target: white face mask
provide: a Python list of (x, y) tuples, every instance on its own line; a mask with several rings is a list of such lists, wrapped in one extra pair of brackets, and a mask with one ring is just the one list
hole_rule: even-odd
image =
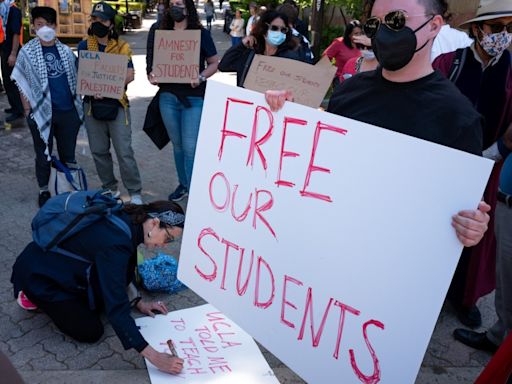
[(373, 50), (366, 49), (361, 51), (362, 57), (366, 60), (371, 60), (375, 59), (375, 52), (374, 54)]
[(44, 42), (48, 42), (52, 41), (55, 37), (56, 33), (55, 29), (51, 28), (47, 26), (43, 26), (36, 31), (36, 35)]

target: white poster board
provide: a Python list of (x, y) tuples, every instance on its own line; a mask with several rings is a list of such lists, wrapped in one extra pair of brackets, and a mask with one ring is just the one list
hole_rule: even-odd
[(184, 361), (183, 371), (178, 375), (171, 375), (160, 371), (146, 359), (147, 366), (150, 378), (152, 384), (184, 383), (191, 384), (215, 383), (230, 384), (279, 384), (277, 380), (253, 339), (233, 322), (211, 305), (207, 305), (171, 312), (166, 315), (158, 315), (154, 318), (145, 317), (135, 320), (142, 334), (148, 343), (158, 351), (170, 353), (166, 341), (172, 339), (177, 353)]
[(178, 271), (180, 280), (231, 318), (309, 383), (372, 383), (405, 384), (414, 382), (462, 249), (451, 225), (451, 216), (460, 210), (477, 207), (492, 167), (491, 161), (459, 151), (288, 102), (279, 113), (270, 113), (262, 94), (208, 81)]

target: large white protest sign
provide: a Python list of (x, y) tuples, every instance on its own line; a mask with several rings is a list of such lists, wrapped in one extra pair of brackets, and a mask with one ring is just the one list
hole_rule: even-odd
[(288, 102), (279, 113), (271, 113), (262, 94), (209, 81), (206, 92), (178, 272), (180, 280), (222, 311), (310, 383), (413, 383), (417, 374), (462, 248), (451, 225), (451, 216), (460, 210), (478, 207), (493, 162), (466, 153)]
[(164, 316), (160, 314), (154, 318), (148, 317), (140, 318), (136, 320), (142, 334), (148, 343), (160, 352), (170, 353), (167, 342), (170, 338), (173, 342), (177, 353), (184, 361), (183, 371), (178, 375), (171, 375), (160, 371), (146, 359), (146, 363), (152, 384), (184, 383), (191, 384), (221, 383), (226, 384), (278, 384), (277, 380), (253, 339), (233, 322), (211, 305), (203, 305), (197, 307), (171, 312)]

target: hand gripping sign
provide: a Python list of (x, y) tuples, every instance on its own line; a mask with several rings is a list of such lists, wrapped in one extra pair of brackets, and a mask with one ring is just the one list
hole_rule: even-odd
[(451, 216), (462, 209), (477, 207), (492, 167), (492, 162), (466, 153), (289, 102), (277, 113), (271, 112), (262, 95), (252, 91), (209, 81), (206, 91), (178, 272), (180, 280), (232, 319), (309, 383), (414, 383), (462, 248), (451, 225)]

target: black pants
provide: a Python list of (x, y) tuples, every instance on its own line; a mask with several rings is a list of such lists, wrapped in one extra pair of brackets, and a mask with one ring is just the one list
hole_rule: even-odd
[[(59, 159), (65, 163), (75, 163), (75, 157), (76, 141), (80, 126), (80, 119), (74, 107), (71, 111), (53, 111), (48, 146), (49, 144), (49, 153), (52, 154), (53, 144), (53, 136), (57, 141), (57, 148)], [(27, 118), (27, 122), (29, 126), (33, 139), (35, 154), (35, 171), (38, 184), (40, 188), (47, 187), (50, 175), (50, 164), (44, 152), (46, 148), (44, 141), (41, 138), (35, 122), (31, 118)]]
[(104, 328), (100, 318), (99, 313), (90, 309), (87, 300), (83, 300), (77, 299), (64, 301), (52, 302), (45, 301), (38, 298), (29, 292), (24, 290), (24, 292), (31, 302), (35, 304), (40, 309), (49, 316), (61, 332), (74, 339), (80, 342), (89, 343), (95, 343), (100, 339), (104, 332)]
[(2, 51), (1, 56), (1, 68), (2, 76), (4, 84), (4, 89), (6, 93), (10, 106), (15, 114), (22, 114), (24, 110), (23, 107), (18, 89), (16, 85), (10, 78), (13, 68), (7, 62), (9, 54), (7, 54)]

